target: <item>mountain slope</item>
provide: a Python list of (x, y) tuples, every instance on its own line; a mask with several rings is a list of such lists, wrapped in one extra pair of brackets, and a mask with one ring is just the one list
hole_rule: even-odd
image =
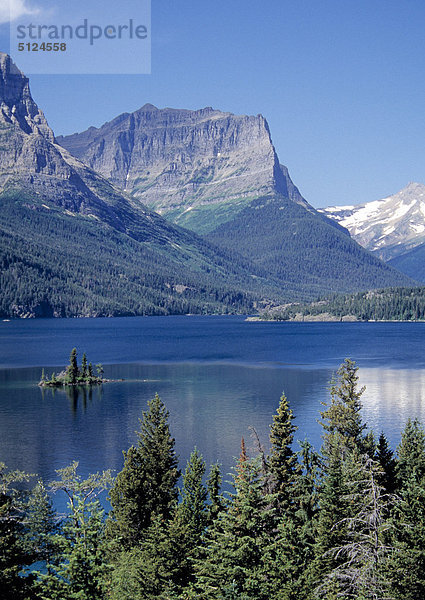
[(362, 248), (346, 234), (331, 227), (320, 219), (316, 214), (305, 211), (303, 207), (283, 197), (271, 197), (258, 200), (238, 214), (236, 218), (220, 226), (206, 238), (229, 250), (236, 246), (240, 254), (250, 256), (252, 261), (262, 273), (268, 273), (281, 280), (287, 282), (288, 287), (303, 284), (305, 291), (304, 297), (311, 297), (330, 292), (346, 292), (383, 287), (409, 285), (412, 281)]
[(420, 282), (425, 283), (425, 242), (414, 247), (410, 250), (389, 260), (388, 264), (399, 270), (409, 276)]
[(264, 281), (249, 270), (249, 265), (229, 259), (226, 254), (194, 234), (173, 225), (134, 200), (122, 194), (107, 181), (55, 143), (54, 136), (43, 115), (31, 97), (27, 78), (21, 73), (7, 55), (0, 53), (0, 233), (1, 289), (0, 316), (79, 316), (123, 314), (161, 314), (195, 312), (248, 311), (264, 293), (268, 298), (278, 294), (277, 286)]
[(261, 116), (238, 116), (208, 108), (196, 111), (157, 108), (151, 105), (146, 105), (132, 114), (126, 113), (97, 129), (93, 127), (82, 133), (56, 139), (69, 151), (126, 191), (136, 200), (142, 201), (172, 221), (194, 230), (213, 243), (254, 264), (260, 275), (280, 281), (286, 292), (304, 299), (332, 290), (345, 292), (377, 287), (412, 284), (411, 280), (374, 258), (349, 237), (347, 230), (318, 212), (303, 198), (289, 176), (288, 169), (279, 163), (266, 120)]
[(348, 230), (353, 238), (366, 248), (372, 251), (385, 260), (389, 260), (404, 253), (425, 242), (425, 185), (418, 183), (411, 183), (398, 193), (389, 197), (355, 206), (339, 206), (320, 209), (322, 213), (333, 219)]

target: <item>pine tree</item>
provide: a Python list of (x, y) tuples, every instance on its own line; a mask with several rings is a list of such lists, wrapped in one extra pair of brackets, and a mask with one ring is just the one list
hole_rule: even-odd
[(202, 457), (196, 448), (190, 456), (183, 478), (183, 487), (181, 493), (181, 502), (179, 506), (179, 515), (182, 522), (187, 527), (190, 539), (189, 544), (193, 549), (200, 543), (201, 537), (204, 532), (206, 526), (208, 514), (207, 505), (207, 490), (202, 481), (205, 471), (205, 463)]
[(60, 479), (51, 483), (50, 487), (53, 492), (63, 490), (68, 498), (69, 514), (65, 521), (60, 541), (61, 549), (59, 560), (47, 564), (47, 573), (39, 573), (39, 581), (40, 597), (53, 600), (103, 600), (105, 593), (105, 582), (109, 567), (106, 561), (106, 549), (104, 533), (104, 512), (97, 497), (103, 491), (110, 487), (112, 480), (110, 471), (93, 474), (84, 480), (77, 474), (78, 462), (73, 462), (70, 466), (57, 470)]
[(198, 597), (204, 599), (241, 598), (263, 600), (270, 598), (267, 567), (264, 563), (264, 559), (267, 555), (267, 547), (273, 543), (273, 532), (275, 528), (273, 510), (270, 506), (270, 498), (264, 496), (261, 478), (261, 467), (258, 459), (248, 459), (244, 442), (242, 439), (240, 458), (237, 463), (233, 480), (235, 491), (226, 511), (221, 512), (210, 528), (202, 558), (195, 560), (195, 571), (196, 579), (193, 589), (198, 592)]
[(66, 376), (65, 380), (68, 384), (72, 385), (76, 384), (79, 376), (79, 371), (77, 361), (77, 349), (73, 348), (70, 355), (70, 361), (69, 365), (66, 370)]
[(157, 394), (148, 404), (148, 409), (140, 420), (140, 428), (137, 447), (132, 446), (124, 455), (124, 467), (117, 477), (109, 496), (112, 507), (112, 513), (108, 526), (110, 534), (118, 540), (127, 549), (137, 544), (143, 537), (144, 531), (151, 523), (153, 514), (160, 514), (165, 520), (169, 519), (178, 495), (176, 484), (181, 472), (177, 469), (178, 461), (174, 448), (175, 442), (170, 434), (168, 422), (169, 413)]
[(293, 423), (294, 418), (285, 395), (282, 394), (277, 412), (273, 418), (273, 423), (270, 429), (270, 438), (271, 448), (267, 463), (272, 480), (272, 491), (275, 495), (280, 513), (283, 513), (291, 507), (293, 500), (293, 488), (299, 473), (299, 470), (296, 453), (293, 452), (292, 447), (294, 432), (298, 429)]
[(377, 446), (376, 455), (376, 459), (382, 470), (382, 475), (378, 477), (378, 481), (383, 487), (386, 493), (393, 494), (397, 488), (396, 473), (396, 467), (397, 463), (393, 452), (390, 448), (385, 434), (382, 432), (380, 435)]
[[(335, 380), (331, 382), (331, 401), (330, 405), (324, 404), (327, 409), (320, 413), (322, 418), (321, 423), (325, 432), (324, 439), (324, 453), (329, 451), (328, 445), (334, 440), (338, 439), (339, 443), (344, 442), (340, 449), (344, 452), (357, 448), (363, 453), (365, 450), (365, 441), (363, 434), (366, 427), (363, 423), (360, 412), (362, 407), (361, 400), (360, 400), (365, 388), (358, 389), (358, 368), (352, 360), (346, 358), (344, 362), (337, 371), (337, 376)], [(336, 433), (340, 434), (337, 438), (332, 435)]]

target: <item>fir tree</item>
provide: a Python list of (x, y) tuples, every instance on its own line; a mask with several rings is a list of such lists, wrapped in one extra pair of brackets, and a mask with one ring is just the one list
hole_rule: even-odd
[(391, 566), (390, 573), (394, 595), (397, 600), (412, 600), (418, 598), (425, 597), (425, 537), (424, 529), (425, 517), (425, 434), (423, 426), (417, 419), (413, 420), (408, 419), (402, 435), (401, 442), (397, 449), (398, 457), (396, 471), (401, 501), (394, 512), (394, 526), (396, 551)]
[(211, 465), (207, 481), (207, 488), (209, 501), (208, 512), (208, 518), (207, 522), (210, 526), (224, 508), (225, 504), (224, 499), (221, 493), (221, 486), (222, 478), (219, 464), (217, 463)]
[(183, 487), (181, 493), (181, 502), (179, 506), (179, 515), (181, 520), (187, 527), (190, 537), (189, 544), (193, 548), (199, 544), (207, 522), (208, 513), (207, 506), (207, 490), (202, 481), (205, 471), (205, 462), (195, 447), (190, 457), (183, 478)]
[(117, 477), (114, 485), (110, 492), (110, 499), (112, 507), (112, 513), (109, 523), (109, 533), (127, 548), (134, 546), (142, 539), (145, 530), (151, 523), (153, 514), (160, 514), (165, 519), (169, 518), (178, 495), (178, 491), (176, 486), (180, 473), (177, 467), (178, 461), (174, 448), (175, 442), (170, 434), (168, 422), (169, 413), (157, 394), (148, 404), (148, 409), (140, 420), (141, 429), (138, 433), (138, 447), (132, 446), (124, 455), (124, 467)]
[[(340, 449), (344, 452), (351, 450), (357, 447), (361, 452), (365, 451), (365, 441), (363, 434), (366, 427), (363, 423), (360, 412), (362, 407), (361, 400), (360, 400), (365, 388), (358, 389), (358, 368), (352, 360), (346, 358), (344, 362), (338, 370), (336, 379), (330, 383), (331, 401), (330, 405), (324, 404), (327, 409), (320, 413), (322, 418), (321, 423), (325, 432), (324, 439), (324, 453), (329, 451), (328, 445), (333, 440), (338, 439), (339, 443), (344, 442)], [(332, 437), (336, 433), (340, 435), (337, 437)]]
[(329, 552), (336, 560), (336, 567), (326, 575), (325, 580), (317, 589), (317, 597), (329, 599), (329, 593), (337, 589), (340, 597), (357, 598), (364, 600), (388, 600), (389, 583), (385, 574), (393, 549), (387, 542), (388, 532), (391, 526), (387, 518), (389, 497), (384, 495), (378, 480), (379, 466), (371, 459), (353, 452), (346, 462), (346, 476), (348, 493), (345, 499), (350, 509), (351, 515), (336, 523), (344, 532), (344, 539), (340, 540)]
[(226, 511), (221, 512), (210, 528), (202, 560), (195, 560), (196, 581), (194, 587), (200, 598), (221, 600), (224, 596), (260, 600), (268, 600), (270, 596), (267, 568), (263, 560), (267, 554), (266, 549), (273, 541), (274, 522), (273, 510), (270, 506), (270, 499), (264, 496), (261, 478), (261, 467), (258, 459), (248, 459), (244, 442), (242, 439), (240, 456), (235, 469), (234, 482), (235, 492)]
[(401, 442), (397, 449), (398, 457), (396, 471), (400, 486), (403, 487), (409, 480), (414, 473), (416, 481), (421, 481), (425, 475), (425, 433), (423, 425), (416, 419), (412, 420), (409, 418), (402, 434)]
[(25, 538), (28, 546), (34, 554), (34, 560), (39, 562), (41, 561), (52, 562), (58, 551), (58, 538), (59, 530), (56, 512), (53, 508), (51, 499), (42, 481), (38, 481), (36, 485), (30, 492), (25, 512)]
[(396, 477), (396, 468), (397, 462), (392, 451), (389, 446), (385, 435), (382, 431), (379, 438), (376, 451), (376, 459), (380, 466), (382, 471), (382, 475), (378, 475), (378, 481), (383, 487), (386, 493), (391, 494), (395, 492), (397, 486)]
[(86, 353), (83, 353), (81, 367), (81, 376), (82, 380), (86, 380), (88, 376), (88, 369)]
[(77, 361), (77, 352), (76, 348), (73, 348), (70, 355), (70, 361), (69, 365), (66, 370), (66, 383), (73, 385), (76, 383), (79, 376), (79, 371)]
[(109, 568), (106, 562), (106, 550), (104, 534), (104, 512), (97, 498), (100, 493), (110, 487), (112, 479), (109, 471), (93, 474), (84, 480), (77, 474), (78, 463), (74, 462), (68, 467), (57, 470), (60, 479), (51, 483), (50, 487), (53, 492), (60, 490), (64, 491), (69, 501), (68, 505), (70, 512), (65, 521), (60, 541), (61, 547), (61, 552), (57, 562), (48, 563), (47, 574), (39, 573), (39, 586), (42, 598), (46, 597), (50, 600), (103, 600), (105, 593), (105, 581)]
[(2, 595), (2, 600), (26, 600), (32, 591), (32, 576), (22, 577), (23, 569), (30, 566), (36, 557), (33, 547), (29, 546), (24, 522), (26, 498), (26, 494), (19, 487), (22, 482), (27, 482), (31, 476), (21, 471), (9, 471), (4, 463), (0, 463), (0, 588)]
[(271, 450), (267, 461), (268, 467), (272, 480), (272, 491), (276, 496), (277, 504), (281, 513), (287, 510), (291, 505), (293, 501), (293, 487), (299, 473), (299, 469), (297, 459), (297, 455), (293, 452), (292, 447), (294, 433), (297, 428), (293, 423), (294, 418), (285, 395), (282, 394), (277, 412), (273, 418), (273, 423), (270, 430), (270, 436)]

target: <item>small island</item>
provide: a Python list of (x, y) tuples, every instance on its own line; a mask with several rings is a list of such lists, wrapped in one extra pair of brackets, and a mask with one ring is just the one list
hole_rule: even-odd
[(70, 355), (70, 361), (65, 370), (56, 375), (54, 371), (50, 378), (47, 378), (43, 369), (40, 381), (38, 385), (42, 387), (54, 387), (87, 385), (91, 386), (95, 385), (99, 385), (107, 381), (102, 377), (104, 372), (102, 364), (96, 364), (96, 373), (94, 375), (92, 363), (87, 363), (87, 358), (84, 352), (82, 358), (81, 368), (78, 367), (77, 354), (77, 349), (73, 348)]

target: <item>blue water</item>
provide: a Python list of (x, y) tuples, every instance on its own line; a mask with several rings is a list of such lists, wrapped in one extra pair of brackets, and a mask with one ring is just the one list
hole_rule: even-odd
[[(135, 442), (138, 420), (148, 401), (157, 391), (170, 412), (170, 423), (182, 467), (195, 444), (209, 463), (219, 460), (225, 474), (230, 471), (234, 456), (238, 455), (242, 435), (250, 445), (250, 426), (254, 426), (266, 446), (269, 426), (283, 390), (289, 399), (299, 428), (296, 437), (302, 440), (307, 436), (317, 448), (321, 442), (321, 431), (317, 421), (322, 402), (327, 400), (329, 380), (345, 357), (351, 357), (359, 366), (361, 383), (368, 387), (363, 397), (363, 416), (378, 434), (383, 428), (395, 448), (407, 417), (425, 418), (425, 323), (269, 323), (247, 322), (241, 317), (149, 317), (145, 318), (46, 320), (0, 322), (0, 460), (12, 467), (39, 474), (46, 480), (53, 479), (56, 470), (78, 459), (83, 474), (107, 468), (121, 469), (122, 451)], [(77, 346), (80, 357), (84, 350), (93, 363), (104, 363), (106, 377), (125, 380), (106, 384), (87, 393), (67, 394), (61, 390), (41, 390), (37, 385), (43, 366), (48, 374), (66, 365), (72, 346)]]

